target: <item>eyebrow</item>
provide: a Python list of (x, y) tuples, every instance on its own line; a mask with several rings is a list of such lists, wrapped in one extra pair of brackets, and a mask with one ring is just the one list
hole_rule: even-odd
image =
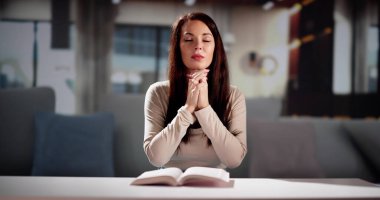
[[(209, 35), (212, 36), (212, 34), (210, 33), (204, 33), (201, 35), (205, 36)], [(183, 35), (189, 35), (194, 36), (194, 34), (187, 32)]]

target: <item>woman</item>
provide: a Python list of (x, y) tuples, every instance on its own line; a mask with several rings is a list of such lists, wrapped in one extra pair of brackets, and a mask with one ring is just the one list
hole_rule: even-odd
[(157, 167), (178, 167), (184, 170), (193, 166), (201, 166), (223, 168), (233, 168), (239, 166), (247, 151), (246, 138), (246, 108), (244, 95), (235, 87), (230, 86), (227, 60), (222, 41), (215, 22), (207, 15), (203, 13), (190, 13), (180, 18), (172, 27), (169, 57), (169, 81), (158, 82), (151, 85), (147, 92), (145, 102), (145, 123), (144, 150), (150, 162)]

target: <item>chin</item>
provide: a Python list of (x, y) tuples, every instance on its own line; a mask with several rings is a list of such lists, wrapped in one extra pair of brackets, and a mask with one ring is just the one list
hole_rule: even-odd
[(189, 70), (201, 70), (205, 69), (209, 67), (210, 66), (204, 63), (196, 62), (191, 62), (193, 63), (188, 63), (188, 65), (185, 64), (185, 65), (188, 69)]
[(188, 69), (195, 70), (202, 70), (207, 68), (209, 66), (202, 66), (196, 65), (198, 66), (193, 66)]

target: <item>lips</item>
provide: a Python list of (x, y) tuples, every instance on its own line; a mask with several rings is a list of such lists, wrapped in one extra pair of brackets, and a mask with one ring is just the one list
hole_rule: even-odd
[(195, 54), (190, 57), (193, 59), (199, 61), (203, 59), (205, 57), (199, 54)]

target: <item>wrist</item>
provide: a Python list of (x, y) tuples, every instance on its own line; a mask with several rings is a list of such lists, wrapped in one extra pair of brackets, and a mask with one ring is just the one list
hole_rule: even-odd
[(195, 110), (197, 111), (205, 108), (209, 106), (209, 104), (204, 104), (206, 105), (198, 105), (197, 109)]
[(193, 113), (195, 111), (195, 107), (187, 105), (186, 103), (184, 106), (184, 107), (188, 112)]

